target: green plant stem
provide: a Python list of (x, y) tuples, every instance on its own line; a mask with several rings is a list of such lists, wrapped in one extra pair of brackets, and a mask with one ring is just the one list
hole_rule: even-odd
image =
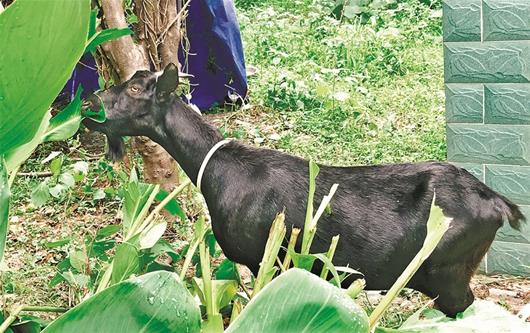
[(239, 286), (241, 287), (243, 291), (249, 299), (251, 298), (251, 294), (250, 292), (243, 281), (242, 281), (240, 272), (239, 271), (238, 264), (235, 264), (235, 268), (237, 276)]
[(285, 221), (285, 213), (279, 213), (276, 217), (271, 226), (263, 257), (260, 266), (259, 272), (254, 285), (254, 289), (252, 293), (252, 297), (255, 297), (266, 284), (271, 281), (278, 268), (274, 267), (281, 245), (286, 233)]
[(333, 184), (328, 195), (325, 195), (321, 202), (317, 211), (311, 221), (310, 221), (308, 229), (304, 229), (304, 235), (302, 249), (301, 254), (308, 255), (313, 240), (317, 230), (317, 224), (320, 218), (333, 197), (338, 187), (338, 184)]
[(109, 265), (104, 273), (96, 290), (96, 293), (98, 293), (105, 289), (108, 285), (112, 276), (113, 264), (113, 260)]
[[(160, 212), (172, 199), (186, 188), (190, 183), (192, 182), (188, 179), (183, 182), (159, 203), (153, 210), (146, 219), (141, 222), (147, 213), (151, 205), (159, 191), (161, 185), (156, 185), (147, 202), (138, 217), (134, 222), (128, 232), (124, 240), (125, 243), (144, 230), (155, 218)], [(112, 261), (105, 272), (97, 288), (96, 293), (106, 289), (111, 279), (113, 266), (113, 261)], [(181, 279), (183, 277), (181, 271)]]
[(183, 182), (158, 204), (144, 221), (138, 228), (135, 233), (141, 232), (149, 225), (161, 211), (173, 198), (184, 190), (192, 181), (188, 178)]
[(210, 266), (210, 259), (209, 255), (208, 250), (204, 241), (199, 242), (199, 249), (200, 261), (202, 276), (204, 292), (205, 303), (207, 315), (208, 319), (212, 319), (214, 315), (218, 313), (218, 310), (216, 309), (216, 305), (213, 299), (213, 295), (211, 275)]
[(307, 205), (304, 225), (301, 254), (308, 254), (310, 246), (311, 245), (309, 240), (310, 238), (311, 227), (313, 217), (313, 213), (314, 207), (313, 208), (314, 197), (316, 185), (316, 178), (319, 172), (319, 168), (317, 164), (311, 160), (309, 162), (309, 188)]
[(21, 305), (12, 312), (10, 314), (0, 326), (0, 333), (4, 333), (9, 327), (16, 319), (18, 315), (22, 312), (26, 312), (30, 311), (35, 312), (53, 312), (62, 313), (68, 311), (68, 309), (59, 307), (43, 306), (35, 306)]
[(357, 279), (350, 285), (346, 291), (346, 293), (351, 297), (349, 298), (355, 299), (365, 287), (366, 285), (366, 281), (363, 279)]
[(130, 227), (130, 228), (126, 233), (124, 242), (125, 241), (127, 241), (134, 237), (138, 232), (139, 226), (142, 222), (143, 221), (145, 221), (145, 218), (160, 189), (160, 185), (156, 185), (142, 209), (138, 216), (137, 217), (133, 222)]
[(301, 230), (293, 227), (291, 231), (291, 234), (290, 239), (288, 245), (288, 250), (284, 258), (284, 261), (282, 266), (284, 271), (288, 270), (291, 263), (291, 257), (289, 254), (289, 250), (290, 250), (294, 251), (296, 243), (297, 240)]
[(20, 168), (20, 165), (19, 165), (13, 170), (9, 176), (9, 180), (8, 181), (9, 187), (12, 187), (12, 183), (13, 184), (18, 172)]
[[(329, 259), (331, 262), (333, 259), (340, 236), (338, 235), (337, 235), (332, 238), (330, 246), (328, 251), (326, 255)], [(327, 280), (327, 277), (329, 272), (329, 268), (325, 265), (324, 265), (321, 272), (320, 277)]]
[[(195, 234), (191, 244), (190, 245), (186, 254), (185, 260), (181, 269), (180, 276), (181, 280), (184, 280), (187, 271), (192, 259), (195, 252), (197, 248), (202, 241), (206, 232), (206, 231), (205, 227), (201, 232), (200, 234)], [(202, 215), (196, 223), (200, 223), (204, 224), (204, 221)]]

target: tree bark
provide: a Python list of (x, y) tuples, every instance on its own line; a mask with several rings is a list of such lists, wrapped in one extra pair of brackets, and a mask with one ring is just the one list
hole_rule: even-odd
[[(156, 42), (151, 44), (145, 42), (146, 34), (154, 33), (156, 39), (156, 31), (145, 30), (160, 24), (159, 0), (137, 0), (135, 8), (148, 8), (148, 22), (140, 21), (137, 25), (137, 33), (139, 44), (136, 44), (131, 36), (126, 36), (102, 45), (103, 52), (111, 61), (120, 81), (126, 81), (138, 70), (152, 69), (160, 70), (161, 63), (159, 59)], [(161, 184), (162, 188), (169, 192), (178, 184), (178, 171), (176, 162), (163, 148), (148, 138), (136, 138), (134, 146), (142, 156), (144, 167), (144, 178), (147, 182)], [(127, 25), (121, 0), (101, 0), (101, 6), (103, 11), (106, 28), (125, 28)], [(172, 57), (170, 61), (178, 63), (177, 53), (178, 41), (171, 41), (166, 47), (171, 49)], [(176, 10), (176, 0), (160, 1), (166, 5), (169, 12), (172, 7)], [(138, 16), (140, 20), (147, 18)]]

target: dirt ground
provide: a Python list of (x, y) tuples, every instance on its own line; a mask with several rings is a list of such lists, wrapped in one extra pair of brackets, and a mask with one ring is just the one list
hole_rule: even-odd
[[(530, 278), (501, 275), (488, 276), (484, 275), (476, 275), (472, 281), (472, 288), (476, 297), (481, 299), (493, 301), (503, 306), (513, 313), (519, 315), (525, 306), (528, 310), (528, 305), (530, 304)], [(530, 321), (530, 314), (527, 310), (524, 311), (527, 321)]]

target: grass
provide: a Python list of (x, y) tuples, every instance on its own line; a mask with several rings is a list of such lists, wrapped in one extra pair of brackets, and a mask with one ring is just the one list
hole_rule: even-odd
[[(247, 64), (257, 67), (257, 75), (249, 78), (249, 104), (235, 112), (213, 115), (215, 121), (227, 135), (238, 137), (257, 146), (269, 146), (324, 163), (335, 165), (352, 165), (445, 159), (445, 124), (443, 104), (443, 67), (441, 33), (440, 0), (435, 0), (431, 8), (418, 0), (401, 2), (392, 9), (375, 12), (372, 20), (362, 24), (357, 20), (339, 20), (330, 15), (332, 1), (236, 0)], [(7, 304), (55, 305), (64, 306), (73, 302), (72, 290), (63, 284), (53, 287), (48, 286), (57, 265), (73, 249), (81, 247), (84, 236), (95, 232), (98, 228), (116, 222), (120, 199), (110, 191), (105, 198), (93, 199), (92, 192), (98, 188), (119, 190), (123, 184), (118, 170), (103, 160), (89, 161), (89, 174), (65, 197), (54, 199), (37, 210), (30, 203), (31, 191), (43, 180), (31, 177), (18, 177), (14, 185), (11, 224), (5, 266), (0, 268), (4, 299)], [(49, 171), (49, 165), (39, 163), (53, 150), (61, 150), (68, 156), (65, 165), (73, 164), (80, 148), (77, 141), (71, 140), (68, 145), (43, 145), (23, 167), (24, 172)], [(190, 235), (190, 225), (174, 225), (169, 239), (175, 242)], [(77, 240), (68, 247), (49, 249), (46, 244), (67, 237)], [(395, 326), (403, 319), (403, 312), (391, 311), (392, 318), (386, 318), (386, 325)], [(197, 214), (199, 210), (192, 202), (187, 209), (188, 215)]]
[[(265, 108), (264, 112), (275, 114), (293, 127), (280, 129), (280, 140), (275, 146), (295, 154), (333, 165), (348, 165), (415, 161), (432, 159), (445, 160), (445, 149), (443, 95), (443, 66), (440, 11), (416, 1), (406, 1), (393, 10), (382, 11), (373, 23), (361, 24), (356, 21), (338, 20), (330, 15), (329, 1), (301, 1), (240, 1), (239, 19), (244, 42), (246, 62), (256, 67), (259, 73), (249, 79), (251, 103)], [(439, 7), (439, 1), (432, 6)]]

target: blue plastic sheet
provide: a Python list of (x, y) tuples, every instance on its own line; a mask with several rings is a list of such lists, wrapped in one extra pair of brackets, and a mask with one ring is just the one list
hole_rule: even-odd
[[(215, 105), (219, 105), (224, 103), (228, 95), (235, 95), (244, 98), (247, 92), (247, 82), (242, 43), (234, 6), (233, 0), (192, 0), (190, 6), (187, 21), (187, 36), (190, 47), (187, 57), (184, 52), (180, 52), (180, 59), (183, 69), (194, 76), (189, 80), (192, 86), (192, 97), (190, 102), (198, 106), (200, 110), (205, 110)], [(61, 93), (62, 99), (72, 99), (79, 84), (83, 85), (85, 96), (98, 89), (98, 79), (95, 62), (91, 55), (87, 54), (82, 59)]]
[(195, 76), (189, 81), (192, 85), (192, 97), (191, 102), (196, 105), (202, 110), (209, 108), (217, 103), (222, 104), (227, 96), (234, 94), (244, 98), (247, 92), (247, 82), (243, 50), (239, 28), (232, 0), (192, 0), (190, 4), (189, 13), (187, 19), (187, 34), (190, 44), (189, 54), (187, 58), (181, 52), (180, 59), (185, 71)]

